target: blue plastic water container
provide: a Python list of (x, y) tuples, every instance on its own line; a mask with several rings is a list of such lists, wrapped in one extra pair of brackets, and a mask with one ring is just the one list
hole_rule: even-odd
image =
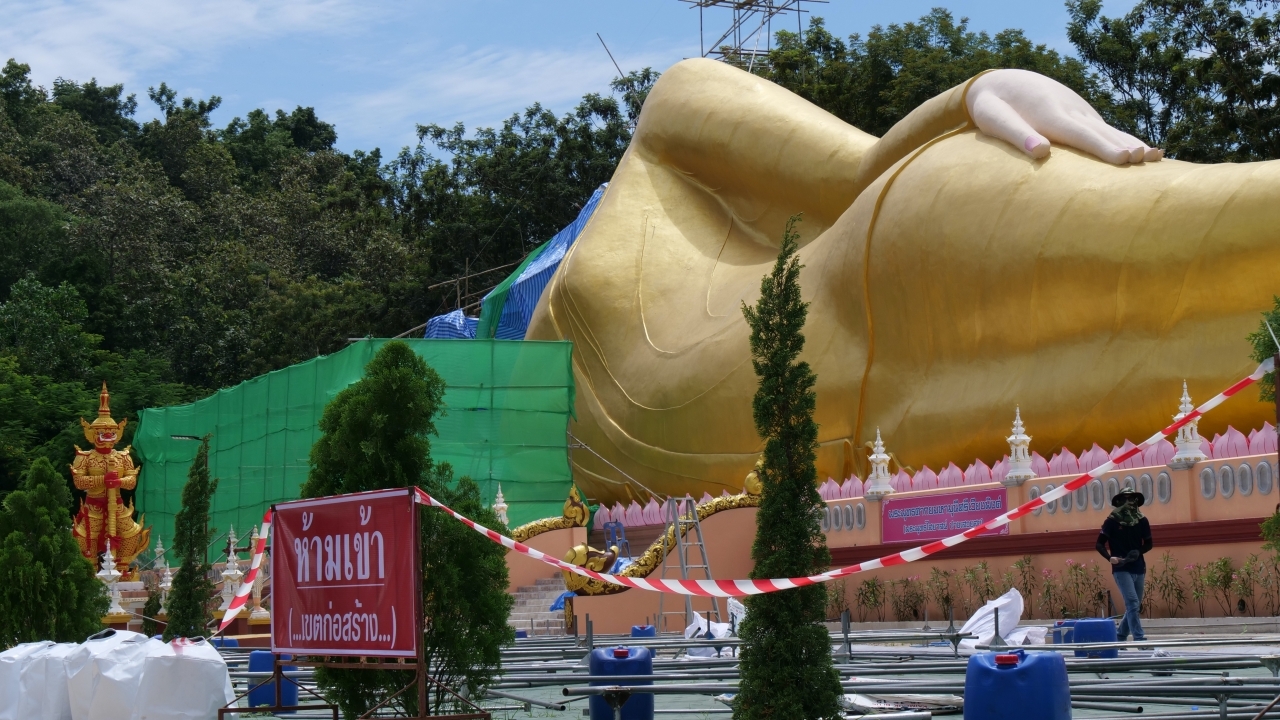
[(1053, 629), (1053, 644), (1069, 644), (1073, 642), (1073, 631), (1076, 620), (1060, 620), (1055, 622)]
[[(1072, 643), (1117, 643), (1117, 630), (1114, 621), (1108, 618), (1085, 618), (1075, 621)], [(1118, 649), (1114, 648), (1093, 650), (1075, 650), (1076, 657), (1116, 659), (1118, 655)]]
[(1065, 661), (1057, 652), (1041, 652), (1027, 653), (1020, 648), (1006, 653), (983, 653), (970, 656), (966, 671), (963, 720), (1006, 720), (1010, 718), (1034, 718), (1038, 720), (1071, 720), (1070, 692)]
[[(249, 694), (248, 699), (249, 707), (268, 706), (275, 706), (275, 681), (269, 681), (259, 687), (254, 688)], [(274, 655), (270, 651), (262, 650), (255, 650), (250, 653), (248, 668), (249, 672), (273, 672)], [(287, 680), (282, 683), (281, 690), (281, 704), (287, 706), (298, 704), (299, 692), (298, 684)], [(264, 678), (250, 678), (249, 683), (250, 687), (262, 682)], [(287, 672), (295, 670), (296, 666), (284, 666), (283, 670)], [(281, 659), (285, 660), (292, 659), (290, 655), (282, 655)]]
[[(653, 657), (649, 649), (641, 647), (610, 647), (594, 649), (589, 657), (589, 671), (592, 676), (651, 675), (653, 668)], [(621, 708), (622, 720), (654, 720), (654, 695), (647, 694), (633, 694)], [(589, 701), (590, 720), (614, 720), (613, 710), (602, 696), (592, 696)], [(653, 685), (652, 681), (638, 682), (611, 682), (607, 681), (592, 681), (592, 686), (619, 685)]]
[(656, 638), (656, 626), (652, 625), (643, 625), (639, 626), (631, 626), (631, 637), (636, 638)]

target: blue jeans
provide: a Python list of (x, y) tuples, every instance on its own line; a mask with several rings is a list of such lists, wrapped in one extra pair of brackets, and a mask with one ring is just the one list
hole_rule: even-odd
[(1113, 577), (1124, 601), (1125, 611), (1124, 616), (1119, 625), (1117, 632), (1118, 639), (1122, 641), (1126, 640), (1131, 631), (1136, 641), (1142, 641), (1146, 639), (1140, 622), (1139, 611), (1144, 591), (1145, 573), (1133, 573), (1121, 571), (1113, 572)]

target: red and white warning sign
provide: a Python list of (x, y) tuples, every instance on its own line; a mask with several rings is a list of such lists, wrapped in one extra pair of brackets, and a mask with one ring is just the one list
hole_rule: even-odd
[(417, 656), (419, 583), (417, 503), (412, 489), (405, 488), (328, 497), (276, 504), (272, 527), (272, 651), (277, 653), (379, 657), (413, 657)]

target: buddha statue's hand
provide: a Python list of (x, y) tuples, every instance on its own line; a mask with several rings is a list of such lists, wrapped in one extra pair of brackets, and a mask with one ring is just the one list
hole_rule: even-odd
[(1001, 69), (984, 74), (973, 82), (965, 99), (969, 115), (982, 133), (1009, 142), (1037, 160), (1049, 154), (1052, 142), (1080, 150), (1114, 165), (1157, 161), (1163, 157), (1162, 151), (1151, 147), (1134, 137), (1109, 126), (1085, 100), (1069, 88), (1050, 78), (1025, 70)]

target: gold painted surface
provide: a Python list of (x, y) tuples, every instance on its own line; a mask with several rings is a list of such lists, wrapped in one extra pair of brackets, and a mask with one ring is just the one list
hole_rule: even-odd
[[(755, 386), (741, 304), (755, 302), (788, 216), (800, 212), (804, 299), (810, 303), (804, 357), (817, 373), (820, 477), (840, 477), (865, 463), (861, 447), (881, 428), (888, 448), (908, 466), (994, 461), (1009, 451), (1003, 439), (1017, 403), (1039, 452), (1143, 440), (1173, 416), (1184, 377), (1197, 401), (1208, 398), (1253, 369), (1245, 336), (1279, 289), (1273, 271), (1280, 263), (1280, 162), (1204, 165), (1172, 161), (1117, 168), (1063, 147), (1039, 162), (968, 127), (961, 86), (929, 101), (878, 141), (773, 84), (714, 61), (690, 60), (670, 68), (650, 93), (634, 138), (593, 218), (572, 247), (534, 313), (529, 339), (572, 339), (578, 395), (573, 434), (643, 485), (665, 494), (737, 492), (763, 447), (750, 418)], [(588, 453), (573, 453), (574, 482), (602, 502), (626, 501), (617, 471)], [(1274, 411), (1249, 390), (1215, 411), (1200, 430), (1258, 427)]]
[[(620, 575), (628, 577), (646, 577), (660, 567), (668, 548), (675, 548), (674, 528), (668, 527), (665, 533), (653, 542), (642, 555), (624, 569)], [(718, 497), (707, 503), (695, 506), (700, 521), (719, 512), (740, 508), (759, 507), (759, 494), (743, 493), (738, 495)], [(565, 577), (567, 588), (581, 595), (592, 595), (613, 594), (626, 591), (627, 587), (609, 583), (604, 583), (562, 571)], [(573, 577), (574, 587), (568, 587)], [(581, 562), (571, 561), (581, 566)]]
[(72, 533), (83, 555), (96, 565), (98, 557), (110, 541), (117, 570), (130, 579), (137, 576), (128, 569), (149, 543), (150, 529), (133, 520), (134, 507), (132, 502), (123, 503), (120, 490), (136, 490), (138, 470), (134, 465), (128, 447), (123, 450), (114, 449), (128, 420), (116, 422), (111, 418), (107, 386), (104, 381), (100, 395), (100, 404), (97, 416), (92, 423), (81, 420), (84, 436), (93, 445), (87, 452), (76, 446), (76, 456), (70, 468), (75, 487), (86, 494), (73, 521)]
[(513, 540), (523, 543), (538, 535), (548, 532), (561, 529), (570, 529), (577, 526), (576, 522), (572, 519), (564, 517), (540, 519), (511, 529), (510, 536)]

